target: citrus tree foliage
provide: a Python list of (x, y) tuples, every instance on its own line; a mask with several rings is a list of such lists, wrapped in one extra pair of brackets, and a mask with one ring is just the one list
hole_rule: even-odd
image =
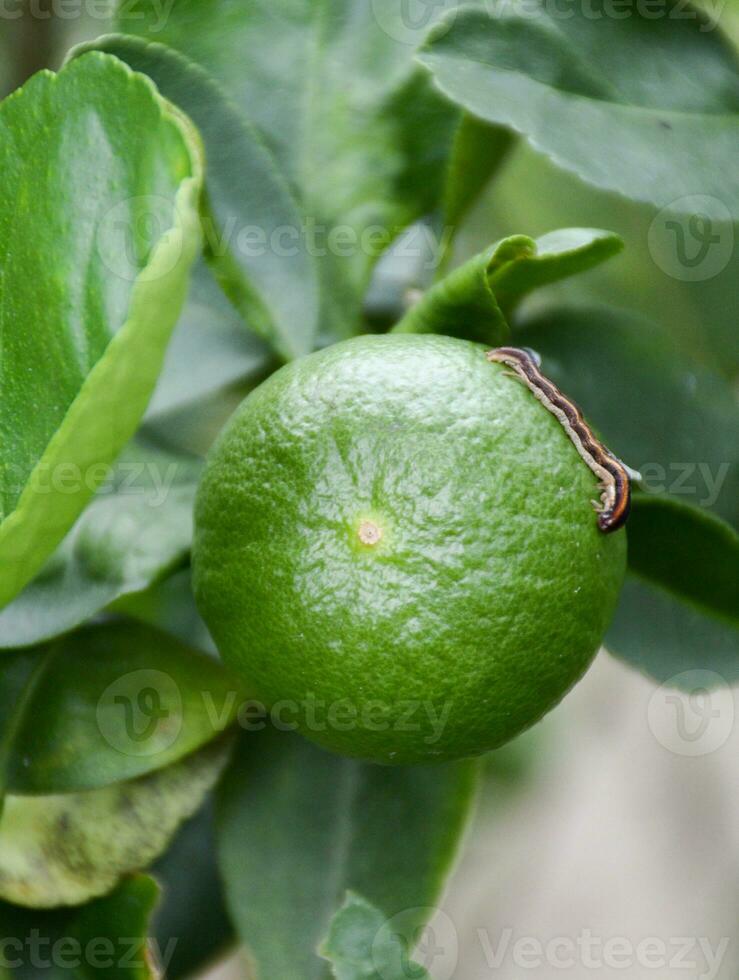
[[(432, 914), (471, 810), (479, 765), (468, 760), (390, 769), (326, 752), (260, 715), (245, 684), (225, 669), (194, 604), (189, 570), (194, 502), (204, 454), (241, 398), (286, 362), (361, 333), (433, 334), (536, 350), (545, 373), (575, 400), (611, 449), (637, 472), (628, 531), (628, 577), (605, 642), (608, 651), (663, 684), (739, 682), (739, 463), (734, 235), (739, 205), (733, 173), (739, 153), (739, 74), (734, 43), (706, 13), (666, 0), (656, 18), (638, 2), (598, 6), (463, 2), (431, 5), (420, 19), (394, 0), (173, 0), (165, 15), (156, 0), (126, 0), (107, 34), (70, 50), (61, 70), (36, 74), (0, 106), (0, 640), (0, 976), (124, 976), (189, 975), (230, 944), (241, 943), (259, 979), (426, 977), (425, 964), (413, 963), (413, 937)], [(29, 953), (30, 938), (69, 942), (79, 954), (40, 966)], [(129, 936), (130, 967), (121, 967), (120, 936)], [(89, 956), (92, 941), (107, 943), (115, 955)]]

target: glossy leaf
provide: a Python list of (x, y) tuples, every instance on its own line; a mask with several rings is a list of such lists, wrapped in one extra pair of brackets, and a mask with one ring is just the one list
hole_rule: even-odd
[(187, 561), (192, 537), (192, 509), (201, 466), (197, 459), (169, 453), (139, 440), (126, 448), (109, 474), (109, 478), (38, 575), (0, 614), (0, 647), (7, 649), (32, 645), (69, 631), (117, 599), (145, 589)]
[(173, 764), (135, 780), (85, 792), (43, 796), (7, 795), (0, 823), (0, 897), (15, 904), (41, 909), (80, 904), (110, 891), (124, 875), (145, 867), (164, 850), (180, 823), (195, 812), (218, 777), (227, 759), (229, 741), (221, 739)]
[(331, 962), (333, 976), (338, 980), (406, 980), (409, 976), (419, 980), (430, 980), (430, 976), (424, 968), (410, 961), (407, 946), (386, 920), (381, 911), (360, 896), (350, 892), (342, 906), (333, 917), (328, 935), (320, 948), (321, 955)]
[(722, 617), (734, 622), (739, 629), (739, 535), (727, 524), (706, 511), (675, 500), (640, 494), (634, 497), (628, 528), (628, 552), (629, 568), (640, 577), (669, 590), (677, 596), (702, 608), (704, 612)]
[(425, 17), (416, 29), (409, 28), (395, 0), (333, 0), (325, 5), (306, 0), (265, 0), (226, 7), (209, 0), (177, 0), (163, 20), (155, 0), (135, 0), (119, 4), (118, 24), (122, 31), (165, 43), (204, 67), (223, 87), (249, 119), (261, 130), (298, 198), (308, 223), (301, 231), (309, 249), (319, 256), (322, 279), (321, 330), (341, 335), (358, 330), (360, 306), (374, 262), (401, 229), (438, 206), (444, 191), (446, 164), (459, 113), (439, 96), (412, 57), (428, 21)]
[(196, 652), (169, 636), (142, 625), (121, 622), (91, 626), (38, 648), (6, 653), (0, 659), (0, 691), (10, 690), (19, 696), (0, 719), (0, 781), (6, 791), (16, 794), (51, 794), (93, 789), (128, 780), (170, 765), (216, 737), (233, 721), (241, 700), (233, 680), (215, 659)]
[(42, 72), (0, 105), (0, 162), (4, 176), (0, 193), (0, 234), (14, 245), (1, 259), (0, 326), (4, 338), (0, 421), (0, 607), (9, 601), (35, 574), (66, 533), (102, 478), (101, 472), (132, 436), (156, 381), (164, 351), (186, 291), (188, 273), (199, 244), (197, 208), (201, 185), (201, 163), (193, 130), (156, 93), (149, 81), (133, 74), (117, 60), (94, 52), (53, 75)]
[(208, 202), (206, 241), (211, 260), (223, 287), (248, 324), (272, 345), (277, 353), (287, 359), (308, 353), (314, 345), (318, 320), (318, 276), (315, 261), (299, 237), (303, 217), (262, 138), (232, 104), (218, 84), (201, 67), (171, 48), (130, 36), (108, 35), (78, 49), (77, 53), (95, 48), (117, 56), (133, 69), (152, 77), (162, 95), (182, 109), (196, 124), (203, 141), (208, 165), (205, 177)]
[[(93, 980), (157, 980), (160, 965), (166, 965), (166, 953), (161, 957), (157, 948), (149, 940), (149, 924), (159, 896), (158, 886), (152, 878), (142, 874), (135, 874), (125, 879), (114, 891), (79, 908), (50, 911), (30, 910), (0, 902), (0, 933), (5, 939), (4, 948), (8, 977), (16, 977), (20, 980)], [(0, 968), (4, 961), (0, 951)]]
[(470, 259), (431, 288), (394, 328), (394, 332), (450, 334), (496, 346), (504, 344), (510, 339), (507, 318), (519, 300), (532, 290), (586, 270), (606, 260), (621, 249), (623, 243), (619, 237), (605, 231), (572, 228), (555, 231), (535, 240), (523, 235), (509, 236)]
[(565, 14), (544, 4), (524, 7), (498, 2), (491, 7), (454, 11), (430, 33), (419, 59), (432, 71), (441, 91), (474, 115), (525, 134), (533, 146), (588, 182), (661, 207), (672, 205), (679, 211), (685, 197), (698, 194), (717, 199), (717, 218), (724, 208), (736, 220), (739, 216), (739, 189), (725, 178), (739, 152), (739, 79), (736, 56), (718, 28), (696, 9), (673, 3), (657, 18), (633, 0), (612, 17), (603, 0), (588, 8), (573, 5)]
[(716, 619), (705, 616), (700, 611), (645, 582), (629, 576), (623, 588), (614, 621), (606, 637), (605, 644), (609, 651), (661, 682), (680, 688), (687, 673), (689, 679), (699, 670), (704, 680), (703, 685), (739, 684), (739, 630)]
[(167, 977), (171, 980), (197, 974), (212, 960), (236, 942), (233, 929), (226, 910), (221, 879), (216, 859), (213, 809), (210, 800), (195, 816), (183, 824), (165, 854), (152, 866), (151, 872), (162, 887), (162, 899), (154, 920), (153, 936), (156, 948), (162, 953), (167, 953)]
[(666, 330), (632, 313), (606, 308), (557, 307), (527, 319), (513, 334), (514, 343), (533, 348), (543, 356), (543, 371), (581, 406), (590, 422), (597, 427), (610, 449), (642, 474), (642, 488), (649, 493), (665, 493), (684, 501), (714, 510), (732, 524), (739, 524), (739, 443), (736, 438), (739, 413), (730, 383), (690, 359)]
[(164, 365), (144, 418), (146, 424), (172, 412), (192, 406), (234, 384), (263, 377), (276, 365), (276, 359), (267, 344), (251, 331), (244, 328), (243, 320), (221, 290), (205, 262), (202, 258), (194, 267), (187, 303), (175, 329), (165, 357)]
[(220, 860), (231, 915), (240, 936), (252, 955), (258, 977), (323, 978), (327, 969), (314, 952), (349, 887), (367, 898), (389, 918), (403, 911), (417, 926), (429, 915), (450, 866), (469, 808), (477, 768), (470, 762), (405, 769), (376, 766), (328, 754), (290, 732), (245, 731), (221, 788), (219, 820)]

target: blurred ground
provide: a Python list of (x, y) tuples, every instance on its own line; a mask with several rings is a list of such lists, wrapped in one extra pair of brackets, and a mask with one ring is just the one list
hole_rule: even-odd
[[(667, 700), (654, 683), (603, 652), (584, 680), (539, 727), (491, 760), (476, 815), (455, 874), (430, 929), (422, 936), (417, 958), (428, 967), (434, 980), (552, 980), (562, 976), (572, 980), (735, 980), (739, 974), (739, 783), (739, 696), (716, 695), (695, 707)], [(210, 973), (208, 980), (244, 980), (247, 972), (237, 956)], [(680, 753), (707, 749), (707, 754), (693, 757)], [(707, 738), (694, 738), (707, 725)]]
[[(434, 979), (468, 980), (566, 977), (570, 980), (591, 977), (666, 980), (703, 977), (709, 980), (735, 980), (739, 973), (739, 790), (739, 727), (714, 716), (709, 723), (717, 725), (714, 751), (692, 758), (674, 751), (686, 749), (669, 726), (679, 724), (677, 702), (672, 713), (649, 709), (657, 685), (603, 653), (588, 676), (536, 733), (548, 750), (525, 787), (498, 806), (489, 786), (457, 873), (442, 904), (459, 931), (459, 962), (453, 974), (439, 970)], [(545, 946), (539, 966), (535, 944), (514, 963), (514, 944), (527, 936)], [(513, 932), (500, 968), (491, 967), (494, 951), (502, 952), (507, 928)], [(564, 940), (547, 953), (546, 944), (555, 937)], [(722, 948), (726, 947), (720, 966), (712, 961)], [(698, 940), (710, 942), (707, 957)]]

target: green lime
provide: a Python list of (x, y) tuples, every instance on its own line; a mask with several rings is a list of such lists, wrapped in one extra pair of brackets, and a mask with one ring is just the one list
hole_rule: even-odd
[(483, 346), (446, 337), (394, 335), (363, 337), (341, 343), (282, 368), (247, 397), (212, 450), (198, 495), (193, 567), (197, 603), (226, 662), (239, 672), (279, 726), (293, 728), (332, 750), (381, 762), (414, 763), (463, 757), (497, 747), (541, 718), (583, 674), (598, 647), (613, 612), (625, 568), (625, 534), (599, 532), (591, 500), (598, 497), (596, 480), (555, 418), (500, 364), (488, 363)]

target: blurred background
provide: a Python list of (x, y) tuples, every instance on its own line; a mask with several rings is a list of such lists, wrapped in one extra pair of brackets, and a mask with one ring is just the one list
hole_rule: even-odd
[[(486, 775), (476, 814), (454, 877), (430, 926), (421, 938), (417, 958), (437, 980), (612, 977), (624, 980), (737, 980), (739, 970), (739, 696), (724, 690), (703, 701), (668, 690), (602, 651), (586, 678), (540, 726), (486, 760)], [(739, 374), (736, 286), (739, 278), (739, 250), (735, 247), (725, 266), (703, 281), (684, 281), (675, 269), (661, 267), (650, 252), (649, 233), (656, 211), (586, 186), (519, 142), (493, 186), (470, 216), (456, 248), (462, 258), (498, 238), (518, 231), (535, 237), (558, 227), (598, 227), (618, 232), (626, 242), (625, 252), (599, 268), (537, 294), (537, 303), (556, 295), (573, 302), (600, 302), (638, 310), (672, 330), (694, 359), (736, 379)], [(13, 17), (0, 19), (0, 89), (4, 95), (41, 67), (57, 67), (69, 45), (106, 32), (105, 4), (97, 4), (97, 16), (52, 17), (50, 0), (35, 0), (33, 17), (19, 2)], [(248, 977), (246, 961), (236, 953), (213, 969), (213, 979)], [(730, 0), (723, 9), (721, 24), (736, 40), (739, 36), (739, 0)], [(216, 421), (232, 408), (240, 394), (236, 388), (212, 413)], [(200, 424), (208, 426), (208, 413), (199, 412)]]

